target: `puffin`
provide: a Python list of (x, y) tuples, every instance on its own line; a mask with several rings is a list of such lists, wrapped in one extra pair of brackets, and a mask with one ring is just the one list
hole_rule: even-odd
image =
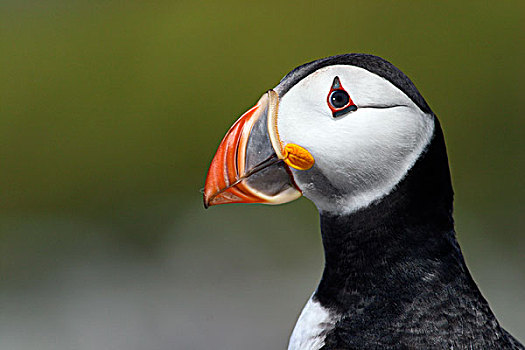
[(319, 213), (325, 264), (320, 282), (299, 316), (288, 343), (288, 350), (383, 349), (525, 349), (522, 345), (500, 325), (470, 274), (456, 239), (453, 216), (453, 191), (444, 137), (439, 121), (411, 80), (391, 63), (377, 56), (366, 54), (344, 54), (321, 59), (299, 66), (286, 75), (275, 88), (268, 90), (257, 103), (237, 120), (225, 135), (211, 162), (204, 186), (204, 207), (232, 203), (254, 203), (277, 204), (289, 202), (303, 195), (314, 203)]

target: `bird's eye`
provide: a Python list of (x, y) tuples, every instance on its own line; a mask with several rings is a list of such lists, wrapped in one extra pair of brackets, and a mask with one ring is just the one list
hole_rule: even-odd
[(334, 118), (341, 116), (353, 111), (357, 110), (357, 107), (352, 100), (349, 94), (345, 90), (342, 86), (340, 81), (337, 75), (334, 80), (327, 98), (328, 105), (331, 111)]
[(336, 90), (331, 93), (330, 97), (330, 101), (331, 105), (335, 108), (341, 108), (345, 107), (348, 103), (350, 99), (350, 98), (347, 92), (343, 90)]

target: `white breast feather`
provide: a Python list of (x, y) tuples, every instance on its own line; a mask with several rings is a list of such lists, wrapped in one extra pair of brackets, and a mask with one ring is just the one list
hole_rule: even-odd
[(326, 308), (322, 307), (318, 301), (313, 300), (310, 298), (301, 313), (296, 324), (289, 341), (288, 350), (318, 350), (323, 346), (326, 335), (334, 326), (337, 320)]

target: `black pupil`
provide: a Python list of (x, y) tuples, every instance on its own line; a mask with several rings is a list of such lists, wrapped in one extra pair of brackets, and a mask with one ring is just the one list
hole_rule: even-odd
[(336, 108), (341, 108), (346, 106), (349, 102), (349, 96), (345, 91), (341, 90), (335, 90), (337, 91), (333, 91), (330, 97), (330, 101), (333, 107)]

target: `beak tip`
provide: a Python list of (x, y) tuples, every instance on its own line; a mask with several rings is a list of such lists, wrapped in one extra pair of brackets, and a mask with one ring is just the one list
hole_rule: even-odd
[(203, 199), (203, 205), (205, 209), (208, 209), (210, 206), (210, 196), (205, 193), (204, 192)]

